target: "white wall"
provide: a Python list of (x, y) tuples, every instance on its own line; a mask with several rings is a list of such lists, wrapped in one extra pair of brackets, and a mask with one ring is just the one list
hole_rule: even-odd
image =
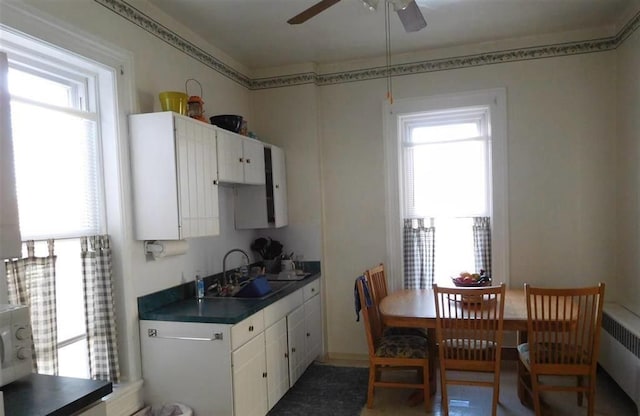
[(617, 211), (618, 225), (617, 257), (618, 265), (615, 286), (606, 289), (613, 289), (617, 299), (625, 306), (639, 316), (640, 314), (640, 168), (640, 34), (637, 30), (617, 51), (617, 100), (616, 104), (617, 120), (617, 137), (618, 157), (616, 182), (618, 207)]
[[(507, 88), (510, 254), (510, 281), (514, 287), (526, 282), (549, 285), (589, 284), (604, 280), (611, 287), (622, 280), (631, 290), (622, 291), (627, 304), (637, 305), (639, 266), (636, 259), (640, 238), (638, 231), (638, 169), (635, 163), (638, 153), (638, 33), (616, 51), (507, 63), (405, 76), (394, 79), (394, 94), (397, 99), (501, 87)], [(208, 115), (226, 112), (246, 115), (252, 129), (263, 139), (283, 147), (287, 153), (290, 228), (270, 233), (309, 259), (323, 259), (328, 353), (333, 355), (366, 354), (362, 324), (355, 322), (353, 303), (353, 279), (366, 268), (386, 259), (384, 167), (382, 109), (386, 91), (385, 80), (371, 80), (318, 87), (312, 85), (250, 91), (189, 57), (95, 2), (30, 0), (32, 4), (63, 21), (134, 53), (136, 93), (140, 112), (159, 111), (158, 91), (182, 89), (186, 78), (196, 78), (203, 83), (205, 106)], [(206, 272), (220, 272), (223, 252), (235, 246), (247, 248), (253, 237), (266, 232), (237, 232), (233, 230), (231, 189), (221, 189), (221, 237), (193, 240), (189, 254), (159, 262), (146, 262), (142, 253), (142, 243), (132, 243), (133, 266), (131, 275), (132, 289), (124, 294), (131, 303), (138, 296), (180, 283), (183, 272), (188, 279), (197, 268)], [(143, 1), (131, 2), (214, 55), (235, 66), (232, 60)], [(616, 211), (620, 217), (620, 244), (616, 244)], [(136, 324), (136, 316), (129, 314), (124, 318), (132, 329)], [(135, 339), (126, 344), (131, 351), (138, 345)], [(136, 363), (130, 364), (132, 378), (136, 376)], [(616, 151), (616, 119), (620, 134)], [(616, 251), (620, 268), (616, 276)], [(446, 49), (436, 53), (447, 57)]]
[[(518, 288), (525, 282), (548, 286), (581, 285), (612, 281), (614, 266), (615, 228), (615, 140), (615, 75), (611, 70), (615, 65), (615, 53), (602, 53), (526, 61), (407, 76), (394, 79), (394, 97), (398, 99), (502, 87), (507, 88), (508, 162), (508, 193), (510, 237), (510, 283)], [(386, 90), (383, 80), (325, 86), (321, 88), (321, 146), (325, 215), (324, 233), (325, 247), (323, 270), (328, 289), (327, 304), (328, 352), (336, 354), (356, 354), (365, 352), (365, 341), (361, 323), (355, 322), (353, 303), (353, 283), (356, 276), (367, 268), (385, 259), (385, 208), (382, 106)]]

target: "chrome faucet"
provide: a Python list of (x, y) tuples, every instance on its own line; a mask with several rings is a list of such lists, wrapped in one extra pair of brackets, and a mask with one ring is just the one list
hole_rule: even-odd
[(223, 259), (223, 275), (224, 285), (226, 286), (228, 283), (226, 272), (226, 262), (228, 255), (234, 252), (239, 252), (243, 254), (245, 256), (248, 268), (250, 264), (250, 260), (248, 254), (244, 251), (240, 249), (236, 248), (231, 250), (226, 253)]

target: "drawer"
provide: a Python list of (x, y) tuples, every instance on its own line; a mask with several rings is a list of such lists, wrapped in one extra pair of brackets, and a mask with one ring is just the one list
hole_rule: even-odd
[(303, 303), (303, 289), (299, 289), (282, 299), (268, 306), (264, 311), (265, 328), (269, 327), (277, 322)]
[(318, 295), (320, 292), (320, 279), (316, 279), (316, 280), (310, 283), (303, 287), (303, 297), (304, 301), (306, 301), (312, 297)]
[(253, 315), (238, 323), (231, 328), (231, 349), (234, 350), (241, 346), (259, 334), (263, 332), (264, 328), (264, 318), (263, 309)]

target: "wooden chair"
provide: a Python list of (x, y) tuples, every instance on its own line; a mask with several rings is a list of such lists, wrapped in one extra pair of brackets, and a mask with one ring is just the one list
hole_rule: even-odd
[[(499, 286), (472, 288), (446, 288), (433, 285), (436, 310), (436, 342), (438, 343), (443, 415), (449, 415), (447, 385), (465, 385), (493, 387), (492, 416), (496, 415), (499, 396), (501, 353), (503, 338), (505, 283)], [(449, 374), (449, 371), (493, 373), (493, 380), (488, 381), (465, 378), (458, 373), (455, 377)]]
[[(525, 284), (525, 297), (527, 305), (528, 323), (528, 342), (518, 346), (519, 358), (531, 377), (519, 379), (518, 383), (533, 394), (534, 407), (536, 416), (541, 416), (540, 392), (545, 391), (577, 391), (577, 405), (582, 406), (583, 394), (586, 393), (588, 401), (587, 415), (594, 415), (595, 399), (596, 373), (605, 285), (601, 283), (595, 287), (560, 289), (536, 288)], [(576, 385), (557, 383), (558, 379), (545, 377), (543, 384), (539, 376), (569, 376), (576, 377)], [(584, 378), (589, 380), (584, 386)]]
[[(386, 275), (384, 265), (385, 264), (381, 263), (380, 264), (367, 270), (364, 274), (370, 285), (372, 301), (379, 307), (380, 302), (388, 295)], [(413, 335), (426, 337), (427, 333), (426, 329), (420, 328), (390, 327), (383, 326), (383, 335)]]
[[(369, 373), (367, 403), (367, 408), (373, 408), (375, 387), (394, 388), (421, 389), (424, 395), (426, 412), (430, 410), (429, 366), (428, 347), (426, 338), (412, 335), (382, 335), (383, 328), (377, 305), (366, 295), (371, 293), (369, 283), (365, 276), (356, 280), (356, 285), (363, 315), (369, 355)], [(386, 380), (382, 380), (382, 373), (388, 370), (397, 370), (399, 369), (413, 369), (417, 371), (417, 381), (413, 382)]]

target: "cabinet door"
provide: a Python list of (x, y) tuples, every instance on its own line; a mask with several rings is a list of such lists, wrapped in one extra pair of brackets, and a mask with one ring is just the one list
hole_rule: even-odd
[(286, 316), (265, 330), (265, 343), (267, 374), (267, 385), (269, 409), (271, 409), (289, 389), (289, 367), (288, 354), (287, 325)]
[(215, 135), (215, 128), (199, 121), (170, 112), (130, 115), (132, 177), (136, 236), (140, 240), (174, 240), (186, 238), (219, 234), (218, 188), (214, 182), (217, 177), (217, 163)]
[[(233, 374), (233, 390), (234, 416), (264, 416), (268, 410), (265, 349), (265, 342), (264, 333), (262, 333), (236, 350), (232, 352)], [(214, 373), (210, 376), (215, 377)]]
[(211, 127), (203, 123), (184, 118), (175, 118), (175, 136), (177, 152), (178, 176), (178, 186), (181, 238), (195, 237), (219, 234), (218, 190), (216, 181), (217, 167), (215, 132)]
[(139, 240), (174, 240), (179, 239), (179, 204), (177, 194), (177, 167), (173, 113), (168, 112), (131, 115), (129, 119), (131, 162), (134, 213), (135, 237)]
[(218, 178), (220, 182), (233, 183), (244, 183), (244, 173), (243, 142), (237, 136), (230, 132), (216, 128), (217, 145), (218, 167)]
[(322, 329), (321, 306), (321, 299), (319, 295), (316, 295), (308, 300), (304, 305), (305, 315), (305, 355), (305, 368), (309, 366), (322, 352)]
[(273, 184), (273, 197), (275, 224), (276, 228), (284, 226), (288, 224), (287, 192), (286, 173), (284, 150), (275, 146), (271, 146)]
[(302, 374), (306, 368), (305, 365), (305, 337), (304, 304), (296, 309), (287, 316), (287, 326), (289, 345), (289, 370), (290, 386), (293, 386), (298, 379)]
[(244, 177), (244, 184), (261, 185), (265, 184), (264, 146), (261, 142), (251, 139), (243, 139)]

